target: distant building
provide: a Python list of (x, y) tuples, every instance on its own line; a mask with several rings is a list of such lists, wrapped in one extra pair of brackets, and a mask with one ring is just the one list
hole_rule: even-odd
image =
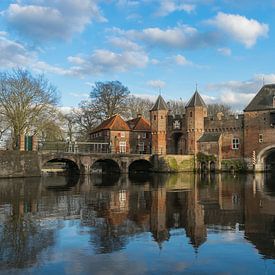
[(92, 141), (103, 142), (110, 142), (111, 152), (131, 153), (172, 154), (204, 156), (199, 162), (200, 168), (211, 169), (220, 169), (224, 166), (228, 166), (226, 169), (235, 168), (231, 161), (235, 161), (235, 165), (240, 165), (245, 162), (251, 170), (254, 166), (258, 171), (268, 170), (275, 166), (275, 84), (263, 86), (258, 93), (244, 110), (243, 114), (236, 116), (237, 115), (224, 116), (221, 112), (214, 117), (207, 114), (207, 106), (197, 90), (185, 106), (185, 114), (171, 115), (168, 105), (160, 95), (150, 111), (150, 123), (145, 120), (141, 115), (134, 119), (125, 122), (119, 115), (113, 116), (94, 129), (90, 136)]

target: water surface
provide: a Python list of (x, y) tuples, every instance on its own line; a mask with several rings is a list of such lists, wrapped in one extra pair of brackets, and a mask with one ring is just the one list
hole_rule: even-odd
[(207, 175), (180, 174), (176, 175), (118, 176), (69, 177), (53, 176), (25, 179), (0, 179), (0, 274), (7, 274), (182, 274), (275, 274), (275, 177), (271, 175), (244, 176), (224, 175)]

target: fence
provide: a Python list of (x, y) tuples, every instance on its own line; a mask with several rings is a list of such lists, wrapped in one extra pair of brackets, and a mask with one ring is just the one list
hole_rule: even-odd
[(63, 141), (57, 142), (53, 142), (48, 141), (44, 142), (39, 142), (39, 146), (38, 149), (39, 151), (50, 152), (58, 152), (79, 153), (110, 153), (111, 151), (110, 145), (109, 143), (105, 143), (85, 142), (61, 142)]

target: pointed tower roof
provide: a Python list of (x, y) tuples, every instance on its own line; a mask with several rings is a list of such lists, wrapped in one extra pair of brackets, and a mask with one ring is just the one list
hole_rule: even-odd
[(244, 110), (245, 112), (250, 111), (256, 111), (273, 109), (274, 108), (273, 103), (274, 105), (275, 91), (275, 84), (270, 84), (268, 85), (264, 85), (252, 100)]
[(204, 101), (197, 90), (196, 90), (192, 97), (188, 102), (186, 105), (186, 109), (188, 107), (206, 107), (206, 105)]
[(166, 102), (165, 101), (162, 97), (163, 96), (159, 95), (154, 105), (150, 111), (163, 110), (167, 110), (169, 109)]

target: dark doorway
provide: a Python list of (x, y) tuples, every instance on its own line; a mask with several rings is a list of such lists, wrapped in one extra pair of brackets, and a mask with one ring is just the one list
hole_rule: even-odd
[(182, 133), (173, 133), (172, 138), (174, 147), (173, 150), (173, 154), (181, 154), (185, 153), (183, 152), (183, 148), (180, 148), (183, 146), (180, 146), (180, 142), (182, 135)]
[(265, 170), (268, 171), (274, 171), (275, 173), (275, 150), (272, 150), (267, 156), (265, 160)]

